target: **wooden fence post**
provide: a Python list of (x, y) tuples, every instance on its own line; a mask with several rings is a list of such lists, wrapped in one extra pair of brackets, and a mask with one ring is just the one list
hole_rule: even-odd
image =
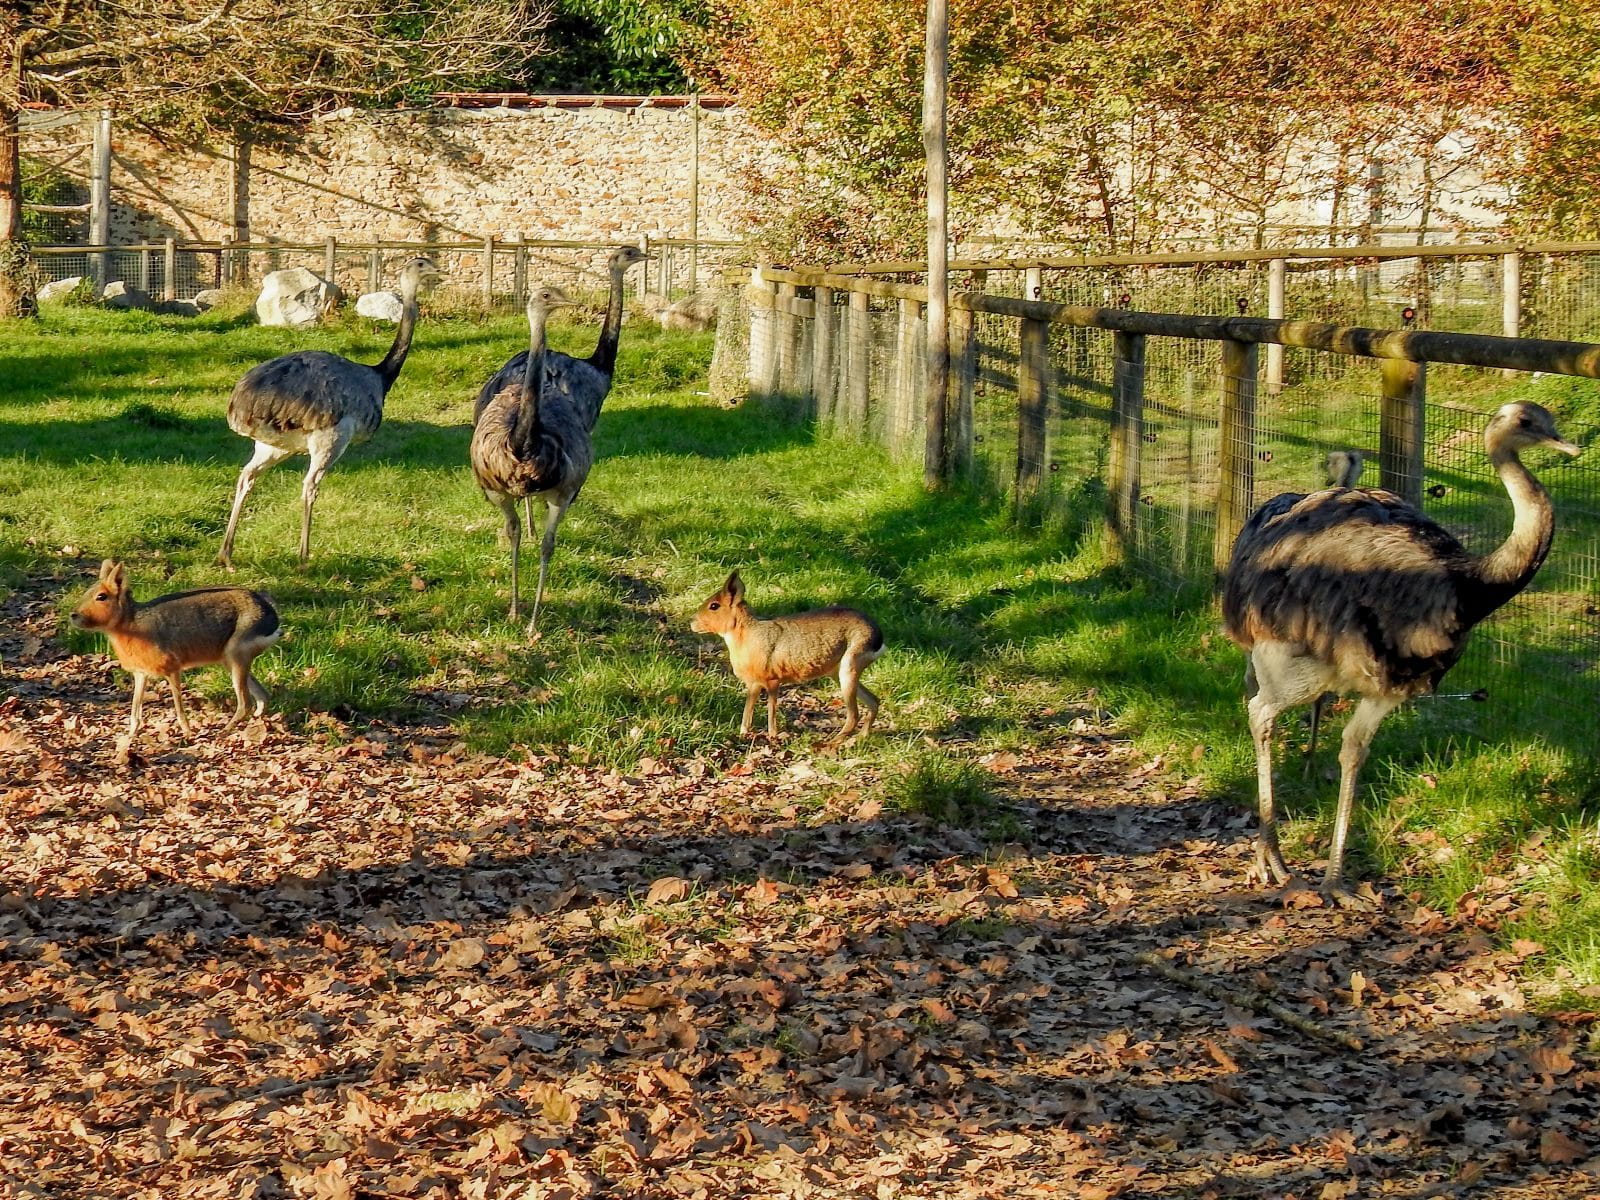
[(330, 236), (325, 239), (323, 272), (325, 280), (329, 283), (337, 286), (337, 245), (335, 237)]
[(872, 364), (870, 294), (852, 290), (849, 297), (848, 343), (847, 348), (850, 425), (858, 432), (866, 427), (870, 401), (871, 370)]
[(1043, 277), (1042, 267), (1030, 267), (1025, 270), (1024, 279), (1024, 299), (1032, 301), (1043, 301), (1042, 289)]
[(775, 293), (773, 287), (765, 278), (759, 266), (751, 272), (750, 286), (751, 291), (749, 352), (747, 366), (747, 383), (751, 394), (765, 394), (769, 389), (772, 371), (770, 359), (772, 346), (770, 332), (773, 319), (772, 300)]
[(898, 301), (895, 384), (890, 435), (893, 448), (898, 454), (905, 439), (915, 427), (914, 413), (923, 383), (920, 358), (916, 352), (917, 328), (920, 320), (922, 307), (917, 301), (903, 298)]
[(368, 292), (374, 292), (380, 289), (381, 285), (382, 263), (381, 251), (371, 250), (368, 254)]
[(483, 253), (484, 259), (482, 279), (483, 301), (485, 307), (493, 306), (494, 260), (496, 240), (492, 234), (484, 239)]
[(1380, 423), (1380, 485), (1418, 508), (1422, 506), (1425, 438), (1425, 364), (1399, 359), (1384, 359), (1380, 361), (1383, 387)]
[[(1503, 335), (1509, 337), (1520, 337), (1522, 274), (1521, 254), (1516, 250), (1501, 256), (1502, 324)], [(1508, 378), (1514, 378), (1517, 373), (1506, 369), (1502, 374)]]
[(796, 365), (797, 331), (798, 321), (794, 313), (794, 304), (797, 294), (796, 284), (780, 283), (777, 288), (774, 312), (775, 361), (776, 367), (773, 391), (788, 394), (799, 392)]
[(1222, 407), (1220, 417), (1219, 473), (1213, 562), (1218, 574), (1225, 572), (1231, 556), (1233, 543), (1249, 514), (1253, 500), (1253, 473), (1255, 457), (1256, 407), (1258, 348), (1256, 344), (1228, 340), (1222, 342)]
[(526, 304), (528, 292), (527, 268), (528, 264), (528, 250), (526, 244), (526, 235), (520, 231), (514, 234), (515, 250), (513, 268), (513, 304), (520, 308)]
[[(1269, 261), (1267, 315), (1269, 319), (1283, 319), (1286, 314), (1286, 291), (1287, 265), (1284, 259), (1276, 258)], [(1269, 396), (1276, 396), (1283, 390), (1284, 381), (1285, 349), (1282, 345), (1270, 344), (1266, 347), (1266, 387)]]
[(833, 374), (835, 351), (834, 333), (836, 317), (833, 301), (833, 289), (818, 285), (814, 288), (813, 309), (812, 391), (818, 423), (831, 419), (834, 396)]
[(1109, 517), (1113, 536), (1124, 554), (1136, 545), (1141, 473), (1143, 423), (1145, 335), (1117, 332), (1114, 336), (1114, 364), (1111, 438), (1107, 475)]
[(170, 301), (176, 299), (176, 239), (168, 236), (164, 241), (163, 264), (163, 299)]
[(1049, 356), (1049, 326), (1047, 322), (1025, 318), (1021, 323), (1017, 385), (1019, 412), (1017, 454), (1015, 472), (1015, 501), (1018, 508), (1023, 508), (1037, 496), (1042, 482), (1046, 454)]
[(975, 335), (975, 314), (969, 309), (951, 308), (950, 313), (950, 352), (954, 378), (953, 405), (947, 421), (947, 450), (951, 471), (970, 471), (973, 458), (974, 417), (973, 410), (977, 362), (977, 343)]

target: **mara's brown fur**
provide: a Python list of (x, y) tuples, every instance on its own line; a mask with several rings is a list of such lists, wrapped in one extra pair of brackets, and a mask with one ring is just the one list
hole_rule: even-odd
[(180, 676), (186, 669), (225, 662), (230, 670), (238, 703), (228, 729), (245, 717), (254, 698), (256, 716), (264, 711), (269, 694), (251, 674), (252, 662), (281, 637), (279, 617), (270, 601), (260, 593), (237, 587), (208, 588), (162, 596), (143, 604), (135, 600), (122, 563), (104, 560), (96, 583), (90, 587), (70, 618), (77, 627), (105, 632), (120, 664), (135, 677), (129, 736), (142, 726), (144, 690), (150, 675), (168, 680), (179, 726), (186, 737), (192, 735), (183, 704)]
[[(847, 708), (847, 720), (830, 744), (839, 744), (856, 732), (859, 723), (861, 738), (869, 734), (879, 707), (879, 699), (861, 683), (860, 675), (882, 653), (883, 637), (875, 621), (857, 610), (835, 607), (769, 619), (758, 618), (746, 603), (744, 587), (736, 570), (721, 589), (707, 600), (690, 623), (695, 632), (720, 635), (728, 646), (733, 672), (748, 688), (740, 734), (751, 734), (756, 701), (763, 689), (767, 693), (769, 738), (777, 735), (777, 695), (782, 686), (821, 678), (838, 671), (842, 696)], [(868, 709), (864, 723), (859, 719), (858, 697)]]

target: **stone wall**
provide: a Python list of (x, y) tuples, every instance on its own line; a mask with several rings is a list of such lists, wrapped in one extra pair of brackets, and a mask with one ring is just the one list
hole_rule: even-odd
[[(286, 146), (171, 146), (123, 124), (113, 128), (111, 241), (122, 244), (166, 239), (317, 242), (333, 235), (342, 241), (482, 240), (485, 236), (608, 241), (690, 236), (691, 186), (696, 135), (693, 109), (671, 102), (366, 112), (342, 111), (313, 121)], [(773, 146), (746, 123), (735, 106), (702, 106), (698, 124), (698, 235), (703, 239), (741, 238), (748, 222), (742, 180), (747, 168), (780, 158)], [(87, 160), (67, 149), (88, 136), (78, 125), (27, 134), (24, 153), (45, 154), (78, 174)]]

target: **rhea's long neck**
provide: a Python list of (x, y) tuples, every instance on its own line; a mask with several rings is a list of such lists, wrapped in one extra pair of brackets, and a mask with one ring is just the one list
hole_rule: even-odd
[(618, 262), (610, 266), (610, 286), (607, 311), (595, 351), (588, 359), (589, 363), (608, 377), (613, 373), (619, 344), (623, 304), (623, 285), (625, 264)]
[(380, 376), (385, 394), (392, 387), (408, 355), (418, 314), (417, 295), (419, 280), (415, 272), (408, 272), (401, 280), (402, 315), (394, 342), (383, 360), (374, 368)]
[(530, 346), (524, 370), (520, 404), (514, 430), (514, 439), (520, 446), (538, 429), (540, 391), (546, 347), (546, 310), (540, 307), (530, 307), (528, 313), (530, 332)]
[(1511, 449), (1491, 452), (1491, 463), (1511, 498), (1514, 515), (1513, 529), (1503, 544), (1479, 561), (1478, 577), (1493, 590), (1496, 607), (1520, 592), (1527, 584), (1547, 556), (1553, 538), (1554, 514), (1548, 493)]

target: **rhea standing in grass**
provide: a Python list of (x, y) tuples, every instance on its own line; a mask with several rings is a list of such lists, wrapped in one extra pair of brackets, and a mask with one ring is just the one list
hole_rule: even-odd
[(239, 380), (230, 397), (226, 416), (231, 430), (255, 442), (254, 454), (240, 472), (219, 558), (231, 570), (233, 546), (244, 503), (260, 474), (295, 454), (306, 453), (309, 463), (302, 489), (302, 524), (298, 560), (308, 562), (313, 508), (323, 476), (351, 444), (368, 441), (381, 425), (385, 400), (407, 358), (418, 314), (417, 297), (420, 287), (438, 276), (433, 263), (423, 257), (408, 261), (400, 276), (402, 315), (395, 339), (384, 359), (374, 365), (361, 364), (329, 352), (308, 350), (283, 355), (254, 367)]
[[(828, 745), (840, 745), (860, 728), (859, 737), (868, 736), (879, 708), (879, 699), (861, 681), (862, 672), (881, 654), (884, 642), (880, 629), (872, 619), (855, 609), (833, 607), (770, 619), (757, 618), (746, 602), (744, 586), (736, 570), (717, 593), (708, 598), (690, 624), (694, 632), (721, 635), (729, 649), (732, 671), (748, 689), (740, 733), (747, 736), (752, 732), (755, 705), (762, 690), (767, 694), (769, 739), (777, 736), (777, 695), (782, 686), (818, 679), (838, 671), (842, 696), (847, 709), (847, 721)], [(859, 720), (858, 697), (867, 709), (865, 722)]]
[(1555, 522), (1552, 500), (1518, 455), (1539, 445), (1576, 456), (1580, 448), (1560, 437), (1550, 412), (1535, 403), (1502, 405), (1484, 428), (1485, 450), (1513, 505), (1513, 530), (1497, 549), (1484, 556), (1471, 555), (1455, 536), (1397, 495), (1386, 491), (1336, 487), (1308, 495), (1284, 494), (1267, 501), (1251, 517), (1235, 540), (1222, 600), (1227, 633), (1249, 656), (1245, 679), (1248, 719), (1257, 754), (1259, 825), (1254, 872), (1266, 883), (1281, 885), (1291, 879), (1277, 839), (1271, 753), (1276, 718), (1288, 707), (1320, 702), (1326, 692), (1361, 697), (1343, 732), (1337, 809), (1323, 889), (1338, 904), (1361, 903), (1344, 885), (1342, 863), (1360, 772), (1383, 717), (1406, 700), (1431, 693), (1463, 653), (1472, 628), (1528, 587), (1551, 547)]
[(168, 680), (179, 727), (186, 737), (193, 736), (182, 701), (181, 672), (195, 667), (226, 662), (231, 674), (237, 700), (236, 712), (227, 724), (229, 730), (246, 716), (253, 699), (255, 716), (263, 712), (270, 695), (251, 673), (253, 661), (281, 637), (281, 622), (271, 602), (261, 593), (237, 587), (214, 587), (166, 595), (144, 603), (135, 600), (123, 564), (108, 559), (70, 618), (75, 626), (105, 633), (121, 666), (135, 677), (128, 736), (136, 735), (143, 722), (143, 700), (148, 679), (153, 675)]
[(539, 497), (546, 502), (546, 516), (535, 599), (526, 635), (534, 637), (558, 525), (585, 482), (594, 461), (592, 441), (582, 405), (576, 402), (560, 377), (552, 377), (545, 371), (546, 325), (550, 311), (573, 303), (560, 288), (548, 285), (532, 289), (527, 306), (530, 344), (520, 377), (502, 387), (477, 418), (470, 450), (472, 470), (487, 499), (502, 511), (511, 551), (511, 620), (519, 619), (519, 569), (521, 529), (517, 502)]

